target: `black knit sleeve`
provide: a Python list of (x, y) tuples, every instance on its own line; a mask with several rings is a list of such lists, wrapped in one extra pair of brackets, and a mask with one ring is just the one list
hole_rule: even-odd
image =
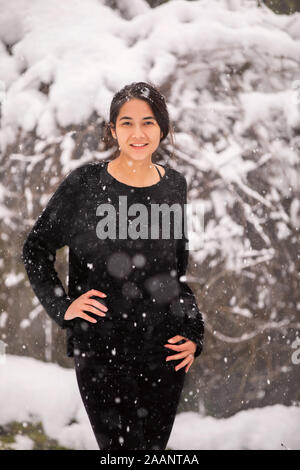
[(186, 179), (183, 175), (182, 190), (181, 192), (182, 196), (181, 202), (182, 214), (182, 227), (183, 233), (181, 238), (177, 240), (177, 270), (180, 289), (179, 299), (181, 310), (183, 310), (183, 315), (184, 321), (182, 335), (193, 341), (198, 345), (194, 355), (196, 357), (200, 355), (203, 349), (204, 331), (204, 323), (202, 314), (199, 309), (193, 292), (186, 282), (180, 280), (181, 276), (185, 275), (187, 270), (189, 255), (189, 241), (187, 231), (187, 212), (186, 208), (187, 200), (187, 184)]
[(56, 251), (64, 246), (69, 244), (70, 228), (75, 211), (76, 201), (76, 195), (80, 190), (79, 169), (75, 169), (64, 179), (50, 199), (47, 205), (39, 216), (27, 237), (23, 246), (21, 258), (24, 264), (32, 288), (37, 297), (49, 316), (63, 329), (70, 325), (70, 321), (64, 320), (64, 315), (68, 307), (75, 299), (67, 295), (55, 269), (54, 265), (56, 258)]

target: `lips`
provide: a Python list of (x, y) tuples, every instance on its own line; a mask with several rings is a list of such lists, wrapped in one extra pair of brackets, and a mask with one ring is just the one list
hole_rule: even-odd
[(131, 144), (129, 145), (135, 148), (142, 148), (146, 146), (147, 145), (149, 144), (137, 145)]

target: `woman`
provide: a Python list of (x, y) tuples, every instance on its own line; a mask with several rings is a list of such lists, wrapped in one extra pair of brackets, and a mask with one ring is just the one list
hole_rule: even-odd
[[(23, 249), (23, 260), (33, 289), (46, 311), (67, 333), (67, 355), (73, 357), (79, 390), (100, 450), (127, 449), (165, 449), (171, 432), (186, 373), (202, 350), (204, 330), (202, 314), (198, 309), (192, 290), (180, 278), (186, 271), (188, 259), (185, 211), (187, 188), (185, 177), (177, 171), (165, 165), (154, 165), (152, 155), (171, 130), (165, 99), (155, 87), (142, 81), (126, 86), (114, 96), (110, 109), (110, 122), (106, 130), (117, 141), (119, 148), (116, 158), (108, 162), (94, 162), (83, 165), (71, 172), (60, 185), (28, 236)], [(56, 249), (69, 245), (69, 282), (67, 295), (54, 267)], [(162, 203), (162, 218), (157, 211)], [(176, 233), (179, 225), (180, 238)]]

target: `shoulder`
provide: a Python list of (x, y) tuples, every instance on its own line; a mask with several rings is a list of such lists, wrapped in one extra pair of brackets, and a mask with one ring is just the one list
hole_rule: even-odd
[(169, 167), (167, 167), (168, 169), (169, 180), (178, 187), (181, 188), (186, 188), (187, 184), (186, 178), (183, 173), (173, 168)]
[(101, 161), (92, 161), (94, 162), (89, 162), (78, 166), (69, 172), (65, 177), (62, 182), (63, 183), (69, 186), (72, 185), (74, 188), (76, 185), (80, 185), (90, 183), (92, 178), (97, 174), (98, 175), (100, 171), (104, 168), (105, 162)]
[(92, 162), (77, 166), (63, 177), (50, 198), (47, 205), (48, 206), (47, 210), (54, 211), (60, 210), (63, 206), (65, 211), (69, 209), (73, 202), (79, 198), (83, 198), (86, 197), (86, 191), (90, 191), (93, 187), (91, 186), (93, 175), (96, 182), (97, 180), (94, 175), (99, 175), (98, 169), (103, 167), (103, 162)]
[(85, 175), (92, 174), (96, 171), (94, 170), (103, 169), (106, 162), (102, 161), (93, 161), (78, 166), (72, 170), (67, 174), (67, 178), (72, 177), (76, 177)]

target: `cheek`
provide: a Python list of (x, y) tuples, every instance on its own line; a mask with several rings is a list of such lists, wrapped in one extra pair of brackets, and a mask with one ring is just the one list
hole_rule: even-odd
[(156, 129), (152, 129), (151, 131), (149, 130), (147, 134), (148, 134), (151, 139), (151, 140), (160, 142), (160, 131)]
[(127, 142), (130, 138), (130, 133), (125, 131), (120, 131), (118, 135), (119, 142), (122, 143), (127, 143)]

